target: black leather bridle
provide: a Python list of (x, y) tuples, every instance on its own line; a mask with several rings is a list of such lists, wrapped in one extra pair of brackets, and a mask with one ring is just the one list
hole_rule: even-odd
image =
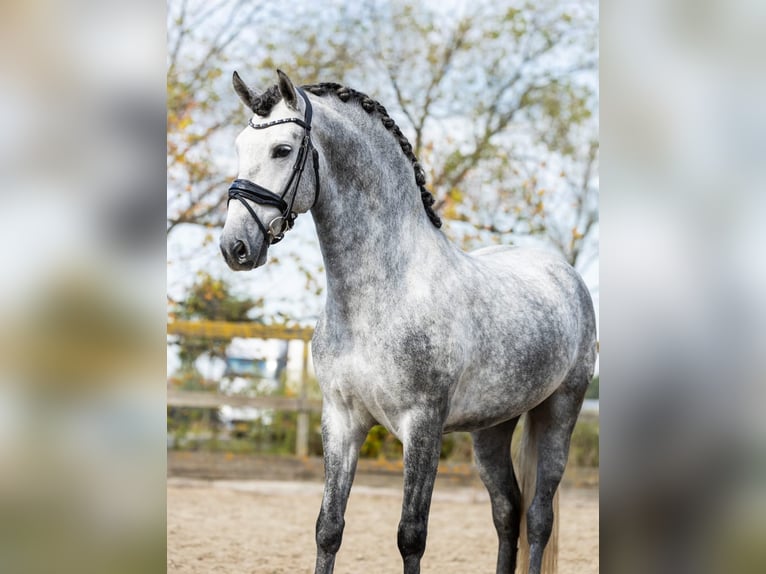
[[(315, 180), (315, 195), (312, 207), (316, 204), (320, 192), (318, 158), (318, 153), (311, 141), (310, 135), (312, 115), (312, 106), (304, 91), (299, 88), (295, 88), (302, 97), (306, 106), (304, 119), (296, 118), (286, 118), (264, 123), (255, 124), (250, 119), (249, 126), (254, 129), (264, 129), (277, 125), (287, 123), (296, 123), (304, 129), (304, 135), (289, 179), (280, 195), (246, 179), (235, 179), (228, 190), (228, 201), (235, 199), (239, 200), (249, 212), (257, 224), (264, 236), (262, 251), (271, 244), (275, 244), (282, 240), (286, 231), (292, 229), (297, 215), (292, 209), (308, 155), (308, 150), (312, 151)], [(264, 224), (246, 200), (262, 205), (267, 205), (275, 207), (280, 210), (280, 215), (271, 220), (268, 225)], [(285, 198), (292, 188), (293, 191), (288, 204)]]

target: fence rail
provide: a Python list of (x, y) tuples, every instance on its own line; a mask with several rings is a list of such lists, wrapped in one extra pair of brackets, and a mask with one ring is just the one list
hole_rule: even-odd
[(167, 324), (167, 334), (215, 339), (229, 339), (235, 337), (263, 339), (300, 340), (308, 343), (313, 335), (314, 329), (310, 327), (292, 327), (280, 325), (265, 325), (256, 323), (213, 321), (189, 321), (175, 320)]
[(266, 408), (286, 411), (309, 412), (321, 412), (321, 401), (310, 399), (302, 399), (298, 397), (286, 397), (266, 396), (252, 397), (237, 395), (224, 395), (216, 393), (195, 391), (188, 391), (173, 389), (167, 389), (167, 405), (174, 407), (217, 408), (224, 406)]

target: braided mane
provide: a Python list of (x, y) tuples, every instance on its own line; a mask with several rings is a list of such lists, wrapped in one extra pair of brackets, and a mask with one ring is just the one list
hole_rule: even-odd
[[(442, 224), (440, 217), (433, 211), (434, 197), (425, 187), (426, 179), (425, 172), (413, 152), (411, 145), (394, 121), (388, 114), (385, 107), (365, 94), (348, 87), (335, 83), (318, 83), (302, 86), (303, 89), (312, 94), (320, 97), (330, 94), (334, 95), (344, 102), (352, 101), (359, 102), (362, 108), (371, 115), (374, 111), (378, 113), (385, 128), (392, 133), (399, 143), (402, 150), (413, 166), (416, 182), (419, 188), (422, 202), (430, 221), (435, 227), (440, 228)], [(255, 104), (253, 110), (257, 115), (266, 116), (281, 98), (281, 94), (276, 86), (272, 86), (263, 93)]]

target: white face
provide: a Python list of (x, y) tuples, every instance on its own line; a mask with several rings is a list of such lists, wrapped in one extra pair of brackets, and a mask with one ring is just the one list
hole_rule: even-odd
[[(295, 166), (301, 142), (304, 136), (304, 129), (298, 124), (290, 122), (257, 129), (248, 126), (237, 136), (236, 145), (239, 162), (237, 179), (247, 180), (265, 188), (278, 196), (282, 196)], [(227, 215), (220, 242), (221, 250), (228, 265), (234, 270), (249, 270), (264, 264), (267, 259), (268, 241), (248, 210), (239, 200), (230, 200)], [(280, 100), (267, 118), (254, 115), (251, 123), (259, 125), (285, 118), (303, 118), (303, 112), (290, 109)], [(280, 210), (273, 206), (259, 204), (245, 199), (266, 228), (281, 215)], [(292, 210), (298, 213), (307, 211), (313, 202), (307, 189), (312, 183), (307, 184), (305, 174), (295, 196)], [(292, 191), (288, 191), (283, 200), (290, 204), (292, 197)]]

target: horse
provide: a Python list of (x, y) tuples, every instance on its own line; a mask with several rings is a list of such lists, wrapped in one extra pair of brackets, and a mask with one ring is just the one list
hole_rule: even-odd
[[(556, 571), (555, 495), (566, 465), (571, 435), (594, 369), (597, 350), (595, 317), (589, 292), (580, 276), (562, 257), (539, 249), (498, 245), (464, 253), (445, 236), (425, 183), (425, 173), (401, 131), (380, 103), (356, 90), (331, 82), (296, 87), (288, 76), (277, 69), (278, 83), (263, 91), (249, 87), (234, 71), (233, 88), (253, 115), (236, 140), (239, 174), (230, 187), (226, 219), (220, 238), (221, 253), (231, 270), (250, 270), (266, 264), (269, 246), (282, 240), (300, 213), (312, 212), (326, 273), (326, 302), (312, 338), (312, 356), (323, 399), (321, 428), (325, 473), (324, 492), (316, 526), (316, 574), (332, 574), (344, 529), (344, 516), (361, 447), (371, 426), (381, 424), (403, 443), (403, 499), (397, 539), (405, 574), (418, 574), (425, 550), (430, 505), (444, 433), (470, 431), (478, 473), (487, 490), (498, 539), (497, 574), (514, 572), (517, 564), (528, 574)], [(513, 431), (524, 413), (519, 481), (509, 451)]]

